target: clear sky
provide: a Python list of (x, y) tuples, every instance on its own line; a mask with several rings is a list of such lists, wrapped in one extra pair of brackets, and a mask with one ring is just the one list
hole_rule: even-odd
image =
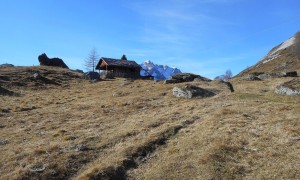
[(294, 35), (300, 28), (300, 0), (0, 0), (0, 63), (10, 63), (16, 65), (38, 65), (38, 55), (45, 52), (49, 57), (61, 57), (71, 69), (83, 69), (83, 63), (92, 48), (96, 48), (100, 57), (120, 58), (124, 54), (129, 58), (139, 63), (149, 59), (157, 64), (164, 64), (177, 67), (185, 72), (190, 72), (211, 78), (224, 73), (227, 69), (231, 69), (234, 75), (260, 60), (270, 49)]

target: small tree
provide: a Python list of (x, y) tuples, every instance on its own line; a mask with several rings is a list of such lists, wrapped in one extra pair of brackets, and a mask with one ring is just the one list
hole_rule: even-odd
[(125, 54), (123, 54), (121, 58), (121, 60), (127, 60), (127, 58)]
[(87, 58), (86, 58), (84, 62), (84, 66), (87, 71), (92, 71), (94, 72), (96, 64), (97, 64), (98, 58), (97, 50), (94, 47), (90, 52)]
[(232, 76), (232, 72), (229, 68), (225, 73), (224, 76), (226, 80), (230, 79)]
[(221, 80), (226, 81), (232, 77), (232, 72), (229, 68), (225, 73), (226, 74), (215, 77), (216, 80)]

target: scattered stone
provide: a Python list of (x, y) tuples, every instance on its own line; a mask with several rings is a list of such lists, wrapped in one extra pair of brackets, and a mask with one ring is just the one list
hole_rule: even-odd
[(41, 66), (52, 66), (66, 68), (68, 69), (68, 67), (64, 62), (62, 59), (58, 58), (48, 58), (46, 54), (44, 53), (40, 55), (39, 54), (38, 59), (39, 61)]
[(280, 94), (292, 96), (300, 96), (300, 79), (293, 79), (293, 80), (286, 82), (276, 87), (275, 92), (275, 93)]
[(255, 117), (245, 113), (241, 114), (246, 118), (250, 120), (252, 120), (257, 119)]
[(75, 146), (77, 152), (78, 151), (84, 151), (88, 150), (87, 146), (84, 144), (78, 144)]
[(123, 87), (130, 84), (131, 83), (127, 81), (125, 82), (124, 82), (117, 86), (120, 87), (118, 88)]
[(215, 93), (205, 89), (203, 89), (199, 87), (191, 85), (186, 85), (188, 86), (180, 87), (174, 87), (173, 90), (173, 94), (174, 96), (179, 97), (190, 99), (194, 97), (210, 97), (215, 95)]
[(85, 76), (84, 74), (85, 79), (90, 80), (100, 80), (100, 76), (99, 73), (91, 71), (86, 73), (85, 72)]
[(5, 145), (9, 143), (9, 141), (5, 139), (6, 140), (0, 140), (0, 145)]
[(251, 129), (250, 132), (255, 136), (259, 137), (261, 134), (261, 129), (255, 128), (253, 129)]
[(33, 76), (33, 79), (38, 80), (36, 79), (41, 79), (42, 77), (39, 73), (35, 73)]
[(44, 164), (40, 163), (36, 164), (33, 164), (28, 166), (29, 171), (34, 172), (43, 172), (46, 168), (46, 166)]
[(290, 140), (296, 141), (300, 141), (300, 136), (294, 136), (296, 137), (291, 137)]

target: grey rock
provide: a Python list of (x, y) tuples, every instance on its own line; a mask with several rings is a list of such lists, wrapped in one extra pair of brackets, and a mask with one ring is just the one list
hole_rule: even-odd
[(77, 151), (84, 151), (88, 150), (87, 146), (84, 144), (77, 144), (75, 147)]
[(129, 82), (127, 81), (125, 82), (124, 82), (117, 86), (120, 87), (118, 88), (123, 87), (132, 83)]
[(100, 76), (99, 73), (90, 71), (90, 72), (85, 73), (84, 78), (88, 80), (100, 80)]
[(39, 73), (35, 73), (33, 76), (33, 79), (37, 79), (35, 80), (40, 79), (43, 77), (39, 74)]
[(210, 97), (215, 95), (215, 93), (210, 91), (196, 86), (188, 85), (187, 86), (181, 87), (174, 87), (172, 91), (174, 96), (184, 98), (190, 99), (196, 97)]
[(292, 89), (294, 88), (287, 87), (283, 85), (280, 85), (276, 87), (275, 92), (275, 93), (280, 94), (292, 96), (300, 96), (300, 90)]
[(37, 164), (32, 164), (28, 166), (29, 171), (34, 172), (43, 172), (46, 168), (47, 167), (43, 164), (39, 163)]
[(300, 96), (300, 78), (293, 78), (295, 79), (286, 82), (277, 86), (275, 90), (275, 93), (286, 95), (295, 96)]
[(261, 74), (257, 76), (259, 79), (263, 80), (268, 79), (274, 77), (269, 74)]
[(0, 140), (0, 145), (5, 145), (9, 143), (9, 141), (5, 139), (4, 140)]

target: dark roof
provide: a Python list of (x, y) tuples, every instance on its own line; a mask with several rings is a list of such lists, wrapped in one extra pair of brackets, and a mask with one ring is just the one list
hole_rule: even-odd
[(139, 68), (139, 69), (141, 68), (140, 65), (139, 65), (134, 61), (129, 60), (125, 60), (109, 58), (102, 57), (99, 61), (97, 65), (96, 64), (96, 69), (100, 69), (100, 64), (101, 66), (102, 61), (105, 61), (108, 66), (114, 67), (118, 67), (135, 68)]

